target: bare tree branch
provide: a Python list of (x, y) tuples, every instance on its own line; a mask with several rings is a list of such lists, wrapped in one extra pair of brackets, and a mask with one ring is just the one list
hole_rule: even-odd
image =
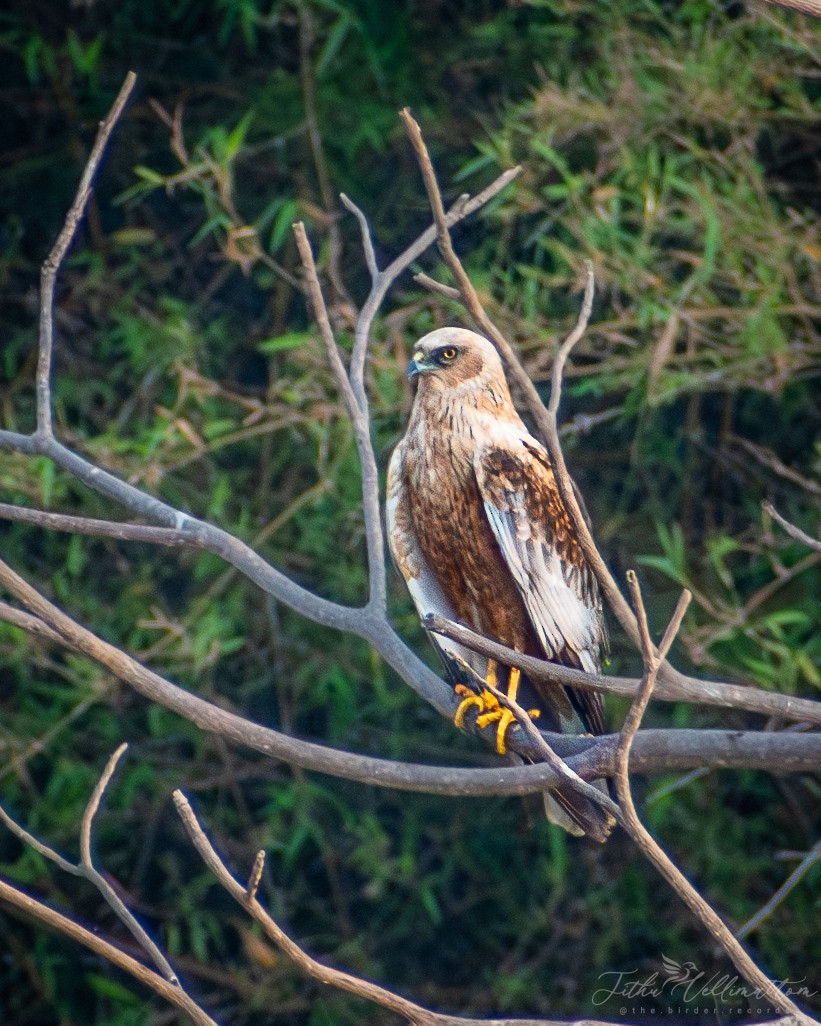
[[(511, 768), (469, 769), (416, 765), (344, 752), (288, 736), (228, 712), (171, 683), (73, 621), (0, 560), (0, 584), (37, 615), (30, 617), (37, 632), (42, 624), (62, 643), (103, 665), (145, 698), (173, 711), (203, 729), (264, 754), (307, 769), (371, 785), (442, 795), (476, 796), (524, 794), (543, 790), (560, 781), (556, 770), (544, 764)], [(769, 732), (646, 730), (636, 740), (631, 755), (631, 772), (650, 773), (704, 766), (752, 768), (781, 773), (809, 772), (816, 769), (821, 759), (821, 734), (793, 735)], [(544, 740), (585, 780), (613, 774), (616, 737), (581, 737), (543, 732)], [(510, 748), (529, 758), (538, 758), (540, 749), (522, 735), (510, 739)], [(459, 700), (449, 688), (451, 719)], [(487, 736), (495, 739), (495, 725), (486, 727)]]
[(0, 877), (0, 901), (30, 918), (64, 935), (95, 953), (132, 976), (189, 1017), (198, 1026), (219, 1026), (179, 985), (170, 982), (121, 950), (45, 904), (21, 891)]
[(100, 537), (174, 547), (192, 546), (196, 544), (189, 534), (171, 529), (82, 517), (0, 503), (0, 519), (24, 523), (69, 533)]
[[(653, 697), (665, 701), (681, 701), (742, 709), (752, 712), (821, 724), (821, 702), (763, 691), (748, 687), (676, 675), (658, 682)], [(432, 615), (424, 625), (429, 630), (458, 641), (476, 651), (526, 671), (535, 679), (556, 682), (579, 688), (632, 696), (638, 683), (637, 679), (589, 674), (517, 653), (477, 634), (466, 627)], [(192, 532), (79, 517), (47, 511), (27, 509), (0, 503), (0, 518), (68, 532), (176, 547), (204, 547)], [(788, 525), (799, 535), (798, 540), (808, 543), (814, 541), (792, 525)], [(773, 508), (766, 505), (776, 518), (782, 520)], [(9, 606), (9, 616), (14, 615)]]
[(787, 520), (775, 510), (771, 503), (765, 501), (762, 505), (763, 510), (776, 521), (789, 536), (809, 547), (817, 552), (821, 552), (821, 539), (814, 538)]
[(30, 634), (60, 645), (66, 644), (63, 637), (36, 617), (15, 608), (4, 602), (0, 601), (0, 620), (23, 630)]
[(47, 437), (53, 434), (51, 399), (51, 377), (53, 346), (53, 310), (55, 286), (57, 274), (73, 240), (89, 199), (93, 180), (110, 136), (125, 107), (136, 81), (135, 72), (129, 72), (111, 109), (101, 124), (93, 147), (81, 178), (77, 193), (53, 248), (42, 266), (40, 297), (40, 341), (36, 380), (37, 418), (37, 434)]
[(424, 273), (418, 273), (414, 275), (414, 281), (433, 292), (437, 293), (445, 298), (457, 301), (461, 299), (461, 292), (457, 289), (440, 282), (436, 280)]
[(267, 936), (297, 965), (311, 977), (324, 984), (334, 986), (385, 1008), (414, 1023), (438, 1023), (443, 1021), (439, 1016), (377, 985), (324, 965), (309, 956), (278, 925), (264, 909), (253, 895), (253, 886), (240, 884), (227, 869), (201, 828), (187, 800), (180, 790), (173, 793), (175, 805), (191, 841), (207, 866), (226, 890), (262, 928)]
[[(200, 826), (188, 801), (180, 790), (173, 793), (175, 805), (191, 841), (207, 866), (222, 886), (234, 899), (261, 927), (267, 936), (307, 975), (325, 985), (332, 986), (387, 1009), (417, 1026), (611, 1026), (606, 1023), (585, 1018), (573, 1024), (565, 1020), (510, 1018), (479, 1019), (434, 1012), (374, 983), (328, 966), (311, 957), (279, 926), (257, 900), (252, 886), (262, 854), (258, 853), (248, 884), (243, 884), (229, 871)], [(800, 1013), (772, 1021), (766, 1026), (786, 1026), (808, 1021)]]
[[(422, 625), (434, 633), (450, 638), (477, 652), (508, 666), (518, 667), (534, 680), (560, 684), (580, 689), (632, 697), (641, 683), (638, 679), (588, 673), (519, 653), (480, 635), (465, 626), (435, 614), (428, 614)], [(821, 702), (761, 690), (751, 687), (683, 677), (679, 679), (658, 682), (652, 696), (656, 700), (732, 708), (821, 725)]]
[(307, 284), (311, 307), (326, 346), (333, 374), (352, 424), (362, 473), (362, 490), (369, 572), (369, 607), (383, 614), (386, 606), (385, 550), (380, 507), (378, 470), (370, 434), (369, 421), (366, 413), (359, 405), (338, 348), (323, 297), (312, 252), (303, 223), (299, 222), (293, 226)]
[(725, 951), (741, 975), (747, 980), (778, 1010), (792, 1015), (795, 1022), (807, 1026), (814, 1022), (761, 971), (717, 913), (680, 871), (651, 836), (639, 819), (632, 798), (629, 775), (629, 756), (632, 744), (655, 685), (658, 672), (679, 628), (692, 596), (685, 589), (657, 650), (652, 643), (637, 577), (631, 569), (627, 575), (640, 633), (644, 671), (641, 687), (634, 698), (622, 729), (618, 745), (615, 784), (622, 813), (622, 824), (639, 848)]
[[(672, 679), (658, 681), (652, 697), (657, 700), (673, 702), (679, 701), (737, 709), (821, 725), (821, 702), (734, 684), (692, 678), (679, 675)], [(481, 636), (463, 625), (432, 614), (423, 622), (426, 629), (459, 642), (475, 651), (527, 672), (533, 679), (554, 682), (586, 690), (632, 697), (639, 683), (638, 679), (587, 673), (516, 652)], [(0, 502), (0, 518), (67, 532), (175, 547), (203, 547), (190, 532), (81, 517), (8, 505)], [(12, 616), (26, 616), (7, 607), (7, 615), (2, 618), (12, 623)], [(33, 630), (30, 624), (24, 628)]]
[(797, 885), (817, 862), (821, 861), (821, 840), (819, 840), (801, 861), (796, 868), (759, 911), (740, 927), (735, 936), (740, 940), (759, 927), (764, 920), (777, 908), (784, 899)]
[(91, 833), (93, 820), (107, 786), (121, 757), (127, 749), (127, 744), (122, 744), (111, 756), (94, 790), (83, 815), (80, 833), (80, 863), (72, 863), (24, 829), (0, 806), (0, 819), (13, 834), (67, 873), (87, 880), (95, 887), (170, 983), (179, 986), (179, 980), (165, 957), (107, 880), (93, 865), (91, 845)]

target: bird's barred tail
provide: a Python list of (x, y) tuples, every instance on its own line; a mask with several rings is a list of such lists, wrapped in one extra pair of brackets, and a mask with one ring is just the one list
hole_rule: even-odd
[[(544, 794), (545, 811), (549, 821), (561, 827), (575, 836), (585, 836), (602, 844), (606, 841), (615, 824), (615, 820), (611, 813), (581, 794), (570, 785), (564, 785)], [(593, 781), (593, 785), (607, 795), (607, 785), (603, 780)]]

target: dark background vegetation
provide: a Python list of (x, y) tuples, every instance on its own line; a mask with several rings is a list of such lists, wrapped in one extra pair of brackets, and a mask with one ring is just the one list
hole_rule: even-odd
[[(304, 5), (256, 0), (121, 0), (117, 3), (17, 0), (0, 11), (0, 406), (5, 427), (32, 426), (38, 271), (69, 205), (96, 129), (129, 67), (140, 73), (137, 94), (113, 139), (87, 219), (59, 285), (56, 408), (60, 436), (110, 469), (249, 540), (274, 564), (326, 596), (356, 604), (366, 594), (356, 453), (301, 294), (287, 280), (298, 268), (289, 224), (303, 218), (327, 269), (329, 217), (342, 190), (368, 210), (383, 263), (431, 219), (396, 110), (409, 104), (423, 125), (448, 198), (479, 189), (512, 162), (525, 165), (522, 177), (456, 238), (490, 310), (544, 380), (557, 342), (576, 317), (583, 257), (594, 261), (598, 290), (593, 327), (574, 358), (564, 404), (568, 456), (612, 569), (640, 568), (655, 628), (662, 627), (683, 584), (696, 596), (674, 657), (682, 668), (806, 696), (819, 696), (819, 559), (761, 519), (763, 497), (810, 532), (817, 526), (821, 276), (819, 209), (821, 53), (817, 23), (754, 4), (659, 0), (529, 0), (502, 2), (307, 0)], [(622, 835), (600, 848), (549, 828), (534, 801), (436, 799), (375, 790), (303, 773), (226, 745), (134, 695), (98, 667), (0, 626), (0, 800), (33, 832), (74, 857), (79, 814), (109, 754), (124, 738), (132, 745), (97, 827), (97, 854), (203, 1003), (225, 1024), (385, 1022), (385, 1013), (315, 987), (257, 937), (193, 855), (169, 805), (172, 787), (185, 789), (229, 863), (246, 874), (258, 847), (269, 852), (263, 899), (311, 952), (438, 1007), (467, 1012), (618, 1016), (622, 1001), (594, 1002), (602, 972), (658, 972), (662, 954), (711, 974), (732, 969)], [(429, 710), (359, 642), (316, 627), (264, 598), (214, 558), (0, 524), (3, 555), (89, 626), (188, 688), (258, 721), (353, 750), (423, 761), (489, 762), (493, 757)], [(818, 781), (716, 771), (675, 789), (676, 777), (637, 783), (641, 807), (652, 829), (712, 902), (738, 925), (758, 910), (818, 836)], [(166, 1023), (168, 1011), (80, 949), (0, 910), (0, 1023), (17, 1025)], [(413, 338), (462, 315), (405, 279), (378, 325), (371, 370), (375, 438), (384, 464), (408, 408), (403, 369)], [(775, 978), (811, 978), (821, 961), (818, 867), (750, 939)], [(0, 872), (130, 947), (130, 940), (96, 893), (0, 831)], [(0, 477), (4, 501), (104, 516), (115, 512), (43, 463), (3, 453)], [(758, 726), (753, 717), (709, 708), (652, 706), (648, 724)], [(367, 286), (354, 222), (340, 217), (344, 286), (360, 301)], [(391, 579), (398, 627), (430, 655), (401, 582)], [(737, 1017), (734, 1005), (707, 1012), (703, 999), (672, 1014), (685, 1022)], [(323, 143), (319, 163), (306, 133), (306, 85)], [(611, 669), (636, 669), (636, 657), (616, 633)], [(164, 116), (179, 107), (185, 152), (174, 152)], [(325, 280), (344, 340), (347, 306)], [(628, 1013), (639, 1020), (670, 1005), (666, 998)]]

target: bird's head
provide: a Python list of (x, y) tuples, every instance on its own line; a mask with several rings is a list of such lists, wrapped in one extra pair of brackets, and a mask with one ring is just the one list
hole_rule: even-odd
[(417, 379), (420, 391), (434, 391), (438, 392), (479, 388), (492, 384), (504, 383), (504, 374), (500, 358), (492, 344), (486, 339), (474, 332), (460, 327), (444, 327), (427, 334), (416, 343), (407, 371), (409, 380)]

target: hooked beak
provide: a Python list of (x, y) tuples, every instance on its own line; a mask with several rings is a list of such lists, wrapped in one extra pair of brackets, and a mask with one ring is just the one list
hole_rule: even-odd
[(425, 363), (425, 358), (423, 353), (419, 350), (414, 352), (407, 368), (407, 377), (410, 382), (424, 372), (430, 369), (429, 365)]

